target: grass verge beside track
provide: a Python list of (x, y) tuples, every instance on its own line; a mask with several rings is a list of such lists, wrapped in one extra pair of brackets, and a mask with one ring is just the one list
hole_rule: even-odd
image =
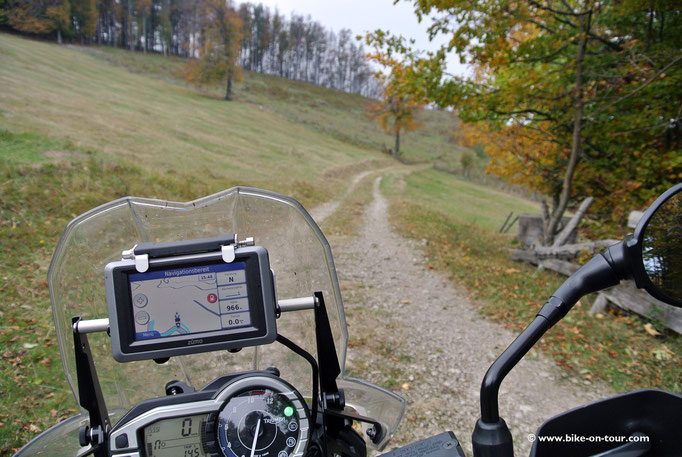
[[(430, 260), (430, 268), (446, 273), (458, 284), (465, 287), (469, 294), (479, 305), (480, 312), (507, 327), (520, 332), (532, 320), (542, 305), (566, 278), (553, 272), (541, 272), (531, 265), (511, 261), (508, 249), (510, 242), (509, 237), (496, 233), (509, 210), (523, 211), (525, 204), (514, 204), (510, 198), (432, 170), (409, 175), (405, 180), (388, 179), (383, 191), (391, 200), (391, 221), (397, 231), (420, 240), (426, 240), (425, 251)], [(650, 336), (644, 326), (647, 322), (635, 315), (629, 315), (613, 310), (606, 316), (589, 314), (589, 296), (580, 303), (540, 341), (539, 347), (552, 357), (572, 377), (588, 384), (598, 380), (604, 381), (620, 392), (642, 388), (659, 388), (681, 393), (682, 387), (682, 337), (674, 332), (658, 327), (659, 336)]]

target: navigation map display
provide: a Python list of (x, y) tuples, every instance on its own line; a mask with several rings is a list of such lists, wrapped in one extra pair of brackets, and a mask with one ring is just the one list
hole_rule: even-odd
[(245, 262), (235, 262), (230, 264), (210, 265), (151, 272), (130, 274), (129, 278), (135, 325), (135, 341), (168, 337), (176, 335), (185, 335), (225, 329), (233, 329), (250, 326), (251, 322)]

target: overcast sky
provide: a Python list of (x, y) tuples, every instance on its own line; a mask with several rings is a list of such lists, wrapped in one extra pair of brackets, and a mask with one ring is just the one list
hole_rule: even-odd
[[(444, 37), (440, 37), (434, 42), (429, 42), (427, 30), (429, 24), (419, 23), (413, 9), (411, 2), (401, 1), (393, 6), (393, 0), (251, 0), (252, 3), (262, 3), (270, 7), (273, 12), (276, 6), (279, 11), (289, 17), (292, 12), (305, 15), (309, 15), (327, 28), (331, 28), (336, 32), (343, 28), (350, 28), (354, 35), (363, 35), (367, 32), (379, 29), (389, 30), (394, 34), (416, 39), (416, 48), (427, 50), (434, 50), (446, 41)], [(466, 67), (459, 64), (458, 59), (451, 56), (448, 60), (448, 72), (461, 75), (466, 73)]]

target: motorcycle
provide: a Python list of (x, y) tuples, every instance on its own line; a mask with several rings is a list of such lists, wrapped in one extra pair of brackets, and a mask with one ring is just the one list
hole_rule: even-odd
[[(110, 202), (73, 219), (61, 236), (47, 275), (63, 370), (80, 406), (80, 414), (51, 427), (19, 450), (14, 456), (223, 457), (366, 457), (369, 449), (384, 451), (405, 413), (405, 400), (382, 388), (344, 375), (348, 335), (340, 290), (329, 243), (305, 209), (294, 199), (268, 191), (239, 187), (186, 203), (129, 197)], [(542, 308), (535, 319), (488, 369), (481, 387), (481, 414), (471, 438), (475, 457), (513, 457), (513, 438), (499, 412), (497, 397), (503, 379), (528, 351), (583, 296), (630, 278), (659, 300), (682, 307), (681, 257), (682, 211), (681, 183), (660, 196), (643, 216), (634, 234), (594, 257), (563, 284)], [(682, 452), (676, 432), (682, 417), (682, 397), (669, 392), (645, 389), (589, 404), (552, 418), (539, 428), (530, 456), (679, 456)], [(383, 454), (387, 457), (460, 457), (465, 456), (454, 433), (446, 432)], [(624, 443), (595, 439), (607, 436), (627, 437)]]

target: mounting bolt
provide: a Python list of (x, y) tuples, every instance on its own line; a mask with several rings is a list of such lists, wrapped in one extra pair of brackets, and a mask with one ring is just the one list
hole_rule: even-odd
[(84, 447), (89, 445), (96, 446), (104, 441), (104, 435), (103, 431), (101, 427), (94, 428), (94, 429), (87, 426), (81, 426), (79, 429), (79, 444)]
[(376, 428), (373, 426), (366, 430), (366, 433), (369, 438), (373, 440), (376, 436)]
[(79, 429), (78, 438), (79, 436), (79, 444), (83, 447), (88, 446), (90, 443), (89, 433), (90, 429), (88, 426), (81, 426)]
[(455, 447), (456, 446), (456, 442), (451, 440), (446, 442), (441, 446), (445, 449), (450, 449)]

